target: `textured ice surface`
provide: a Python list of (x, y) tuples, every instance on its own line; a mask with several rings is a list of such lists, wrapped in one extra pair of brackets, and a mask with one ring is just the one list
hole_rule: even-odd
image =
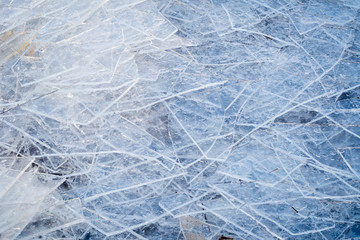
[(104, 0), (83, 1), (79, 0), (0, 0), (0, 239), (197, 239), (360, 239), (360, 2), (355, 0)]

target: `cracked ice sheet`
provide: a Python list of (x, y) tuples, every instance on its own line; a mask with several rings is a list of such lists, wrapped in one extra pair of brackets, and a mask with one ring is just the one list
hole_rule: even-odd
[(195, 239), (221, 239), (221, 236), (236, 239), (352, 239), (359, 236), (360, 158), (360, 26), (359, 3), (355, 1), (302, 1), (260, 0), (243, 1), (227, 0), (175, 1), (151, 0), (93, 1), (85, 3), (79, 1), (13, 0), (0, 3), (0, 182), (0, 238), (13, 239)]

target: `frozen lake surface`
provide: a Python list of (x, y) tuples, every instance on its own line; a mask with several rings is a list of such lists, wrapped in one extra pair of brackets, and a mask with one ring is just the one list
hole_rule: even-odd
[(263, 239), (360, 239), (360, 0), (60, 0), (0, 0), (0, 239), (75, 239), (79, 240), (152, 239), (186, 240)]

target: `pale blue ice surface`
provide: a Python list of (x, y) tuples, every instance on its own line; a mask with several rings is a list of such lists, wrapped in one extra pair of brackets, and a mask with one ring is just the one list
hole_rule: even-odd
[(360, 239), (360, 2), (356, 0), (109, 0), (82, 1), (78, 0), (0, 0), (0, 239), (188, 239), (260, 239)]

